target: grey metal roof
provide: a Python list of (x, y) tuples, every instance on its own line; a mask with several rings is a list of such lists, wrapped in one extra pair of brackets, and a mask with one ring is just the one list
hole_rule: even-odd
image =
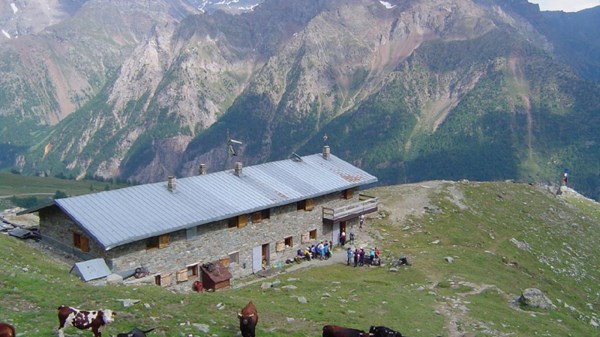
[(132, 242), (252, 212), (286, 204), (376, 182), (377, 178), (358, 168), (330, 154), (328, 160), (324, 159), (320, 153), (302, 157), (300, 161), (289, 159), (252, 166), (243, 167), (241, 176), (236, 176), (233, 169), (202, 175), (177, 179), (175, 191), (168, 191), (166, 182), (148, 184), (55, 200), (56, 204), (75, 221), (106, 250)]
[(105, 277), (111, 274), (110, 270), (102, 258), (98, 258), (89, 260), (76, 263), (74, 265), (71, 269), (71, 271), (80, 276), (85, 282), (96, 279)]

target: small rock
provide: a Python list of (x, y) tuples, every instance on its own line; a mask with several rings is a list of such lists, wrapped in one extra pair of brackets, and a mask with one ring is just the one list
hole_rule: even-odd
[(444, 260), (449, 263), (453, 263), (454, 259), (454, 258), (450, 256), (446, 256), (445, 258), (444, 256)]
[(191, 324), (200, 331), (204, 333), (208, 333), (209, 329), (209, 326), (205, 324), (193, 323), (195, 324)]
[(106, 281), (109, 283), (122, 283), (123, 281), (123, 277), (117, 274), (111, 274), (106, 277)]
[(303, 303), (301, 304), (305, 304), (307, 303), (307, 299), (304, 297), (298, 297), (298, 302)]

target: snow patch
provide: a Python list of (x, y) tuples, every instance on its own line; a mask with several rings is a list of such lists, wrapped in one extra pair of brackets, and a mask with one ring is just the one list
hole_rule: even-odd
[(15, 3), (11, 3), (10, 5), (13, 11), (13, 14), (16, 14), (19, 10)]
[(396, 5), (392, 5), (392, 4), (386, 1), (380, 1), (382, 0), (378, 1), (387, 9), (391, 9), (395, 7), (396, 7)]
[(11, 39), (11, 37), (9, 33), (4, 30), (2, 30), (3, 35), (7, 37), (5, 38)]

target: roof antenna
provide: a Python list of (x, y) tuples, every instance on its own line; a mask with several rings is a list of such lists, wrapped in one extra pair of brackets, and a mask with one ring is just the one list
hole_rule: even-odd
[(229, 134), (229, 129), (227, 129), (227, 139), (228, 137), (227, 144), (227, 149), (229, 156), (237, 156), (237, 152), (234, 146), (235, 145), (241, 145), (244, 143), (242, 142), (237, 140), (231, 139), (230, 135)]
[(300, 162), (302, 161), (302, 159), (297, 153), (293, 152), (290, 156), (293, 161)]

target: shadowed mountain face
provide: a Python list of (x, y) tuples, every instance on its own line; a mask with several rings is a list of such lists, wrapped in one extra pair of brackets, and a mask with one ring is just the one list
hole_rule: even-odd
[[(268, 0), (241, 15), (206, 10), (207, 2), (164, 1), (119, 3), (90, 0), (62, 21), (26, 38), (12, 39), (1, 46), (0, 142), (10, 155), (0, 157), (1, 166), (33, 174), (120, 179), (141, 183), (162, 180), (169, 175), (192, 176), (203, 162), (213, 171), (231, 168), (236, 160), (251, 164), (320, 151), (325, 133), (332, 152), (375, 174), (383, 184), (435, 179), (518, 179), (527, 181), (556, 180), (567, 166), (578, 189), (597, 198), (600, 190), (598, 135), (600, 105), (598, 84), (583, 79), (595, 79), (598, 37), (581, 34), (570, 44), (550, 30), (551, 23), (575, 28), (598, 29), (598, 12), (571, 13), (558, 17), (524, 1), (450, 0), (432, 3), (424, 0), (400, 1), (340, 0)], [(227, 136), (242, 142), (233, 158), (227, 151)], [(570, 55), (578, 55), (580, 67), (569, 66)]]

